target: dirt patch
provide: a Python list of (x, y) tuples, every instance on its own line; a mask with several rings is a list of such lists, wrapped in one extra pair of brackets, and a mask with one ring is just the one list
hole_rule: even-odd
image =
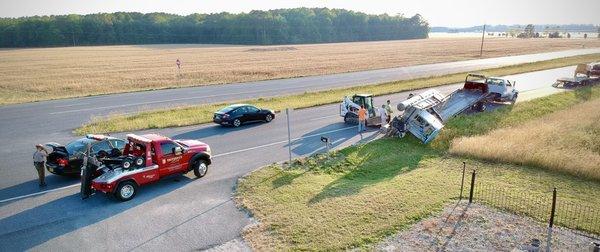
[[(531, 249), (531, 239), (538, 239), (541, 243), (541, 251), (546, 251), (547, 225), (540, 223), (529, 218), (503, 212), (483, 205), (461, 203), (447, 206), (440, 215), (426, 219), (418, 223), (411, 228), (385, 240), (376, 246), (377, 251), (456, 251), (472, 250), (481, 251), (517, 251)], [(575, 233), (571, 230), (562, 228), (554, 228), (552, 249), (559, 251), (587, 251), (593, 239)]]
[(279, 51), (290, 51), (299, 50), (295, 47), (267, 47), (263, 48), (254, 48), (246, 50), (249, 52), (260, 52)]

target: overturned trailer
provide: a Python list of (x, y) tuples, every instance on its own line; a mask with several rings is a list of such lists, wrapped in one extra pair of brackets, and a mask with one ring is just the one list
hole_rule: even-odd
[(484, 111), (488, 102), (509, 102), (514, 103), (518, 96), (518, 91), (515, 90), (515, 83), (501, 78), (488, 78), (482, 75), (476, 74), (469, 74), (466, 78), (463, 87), (446, 96), (435, 90), (429, 90), (417, 95), (413, 96), (397, 105), (397, 109), (404, 112), (400, 118), (396, 118), (390, 130), (400, 133), (408, 131), (424, 143), (428, 143), (436, 137), (449, 119), (469, 109), (480, 111)]

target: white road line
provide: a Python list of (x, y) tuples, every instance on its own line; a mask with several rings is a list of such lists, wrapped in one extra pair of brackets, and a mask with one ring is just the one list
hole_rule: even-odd
[(83, 105), (90, 104), (85, 102), (84, 103), (80, 103), (67, 105), (53, 106), (56, 108), (72, 107), (74, 106)]
[[(79, 186), (81, 183), (77, 183), (67, 186), (43, 191), (26, 195), (19, 196), (11, 198), (0, 200), (0, 203), (3, 203), (15, 200), (31, 197), (44, 194), (62, 190), (70, 188)], [(224, 153), (213, 155), (213, 158), (225, 156), (242, 152), (263, 148), (271, 146), (289, 142), (286, 140), (282, 140), (284, 141), (280, 141), (262, 145), (252, 147)], [(323, 134), (327, 134), (355, 128), (358, 126), (351, 126), (343, 128), (319, 133), (291, 139), (291, 141), (294, 141), (318, 136), (322, 136)]]
[(19, 196), (11, 198), (0, 200), (0, 203), (16, 200), (29, 197), (35, 196), (48, 193), (62, 190), (78, 186), (80, 185), (78, 182), (77, 184), (73, 184), (68, 186), (43, 191), (26, 195)]

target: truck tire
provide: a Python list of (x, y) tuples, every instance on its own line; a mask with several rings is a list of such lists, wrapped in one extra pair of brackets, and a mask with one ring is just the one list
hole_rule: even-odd
[(198, 178), (200, 178), (204, 177), (207, 173), (208, 169), (208, 165), (207, 165), (205, 160), (201, 159), (198, 159), (194, 161), (193, 166), (194, 175)]
[(123, 169), (128, 170), (133, 168), (134, 162), (133, 158), (129, 157), (125, 158), (122, 162), (121, 167), (122, 165)]
[(137, 157), (135, 160), (135, 165), (138, 167), (143, 167), (144, 165), (144, 161), (146, 160), (142, 157)]
[(511, 103), (511, 104), (515, 104), (517, 100), (518, 96), (518, 93), (515, 93), (512, 98)]
[(358, 118), (352, 114), (350, 113), (346, 113), (344, 117), (344, 123), (354, 125), (358, 124)]
[(137, 184), (131, 181), (124, 181), (119, 184), (114, 194), (117, 199), (124, 202), (130, 200), (135, 197), (138, 188)]
[(485, 103), (481, 102), (480, 102), (476, 104), (476, 107), (477, 111), (482, 112), (484, 112), (486, 110), (486, 106)]

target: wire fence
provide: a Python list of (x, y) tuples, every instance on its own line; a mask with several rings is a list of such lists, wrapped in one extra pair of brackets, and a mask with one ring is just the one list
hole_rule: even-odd
[[(571, 229), (573, 232), (593, 239), (600, 240), (600, 210), (592, 204), (588, 205), (573, 202), (568, 195), (562, 195), (559, 188), (550, 188), (546, 191), (540, 192), (534, 192), (521, 189), (519, 190), (510, 185), (503, 187), (498, 187), (498, 183), (491, 183), (491, 178), (486, 178), (472, 170), (472, 174), (464, 174), (463, 185), (466, 192), (465, 198), (472, 202), (482, 203), (501, 210), (528, 217), (543, 223), (547, 223), (551, 231), (553, 226), (559, 226)], [(461, 199), (463, 194), (461, 187)]]

